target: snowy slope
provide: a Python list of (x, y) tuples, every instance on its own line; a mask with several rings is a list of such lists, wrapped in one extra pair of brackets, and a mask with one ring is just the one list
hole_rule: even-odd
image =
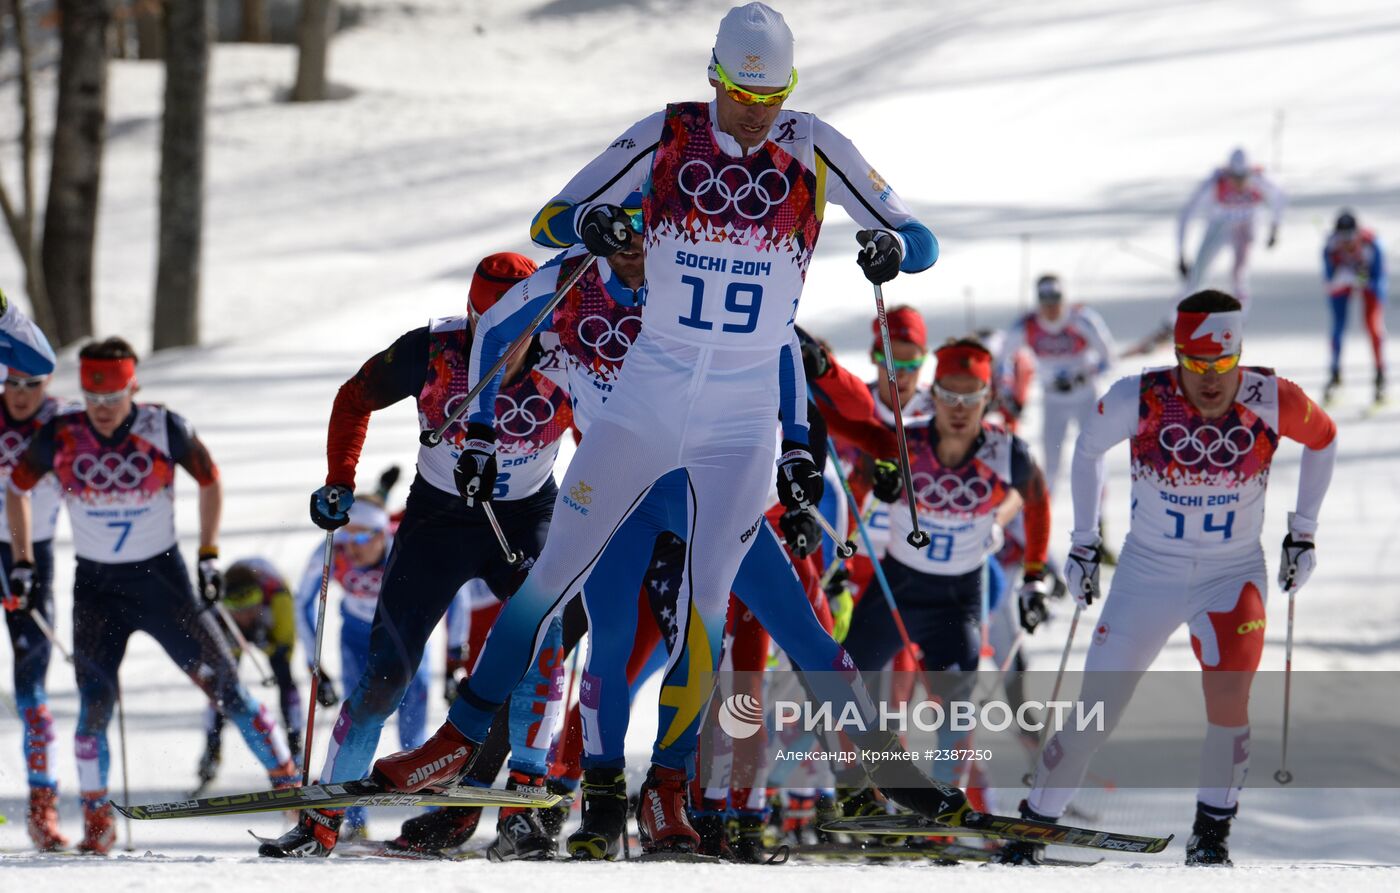
[[(1258, 253), (1248, 363), (1273, 364), (1314, 391), (1323, 383), (1325, 310), (1316, 277), (1321, 238), (1339, 204), (1352, 204), (1395, 252), (1400, 224), (1400, 140), (1386, 113), (1400, 106), (1399, 11), (1384, 2), (944, 2), (891, 1), (858, 11), (837, 0), (793, 1), (783, 9), (797, 36), (801, 82), (794, 106), (818, 112), (850, 136), (941, 237), (944, 255), (933, 273), (892, 283), (886, 297), (924, 309), (935, 338), (1005, 321), (1026, 302), (1028, 277), (1053, 268), (1076, 298), (1094, 302), (1123, 341), (1145, 332), (1170, 306), (1173, 216), (1194, 183), (1239, 143), (1274, 172), (1293, 198), (1277, 251)], [(190, 415), (222, 464), (226, 489), (225, 558), (261, 553), (294, 575), (319, 540), (305, 520), (305, 494), (324, 477), (324, 425), (336, 387), (371, 353), (430, 316), (457, 312), (474, 262), (490, 250), (527, 250), (527, 218), (574, 170), (630, 123), (668, 100), (704, 97), (703, 64), (724, 2), (577, 0), (499, 4), (450, 0), (371, 0), (364, 26), (336, 40), (332, 76), (356, 92), (348, 102), (296, 109), (276, 101), (295, 64), (288, 47), (219, 46), (211, 104), (204, 326), (208, 347), (148, 359), (141, 366), (144, 395)], [(276, 832), (278, 818), (137, 825), (135, 851), (154, 855), (99, 864), (4, 855), (0, 869), (30, 889), (196, 884), (261, 888), (291, 884), (428, 885), (470, 876), (489, 890), (586, 878), (705, 890), (742, 884), (889, 887), (923, 881), (925, 868), (794, 867), (758, 878), (745, 868), (465, 866), (337, 861), (312, 867), (257, 864), (243, 829)], [(1363, 338), (1351, 337), (1346, 372), (1355, 389), (1337, 411), (1343, 447), (1319, 542), (1321, 569), (1299, 601), (1296, 664), (1303, 669), (1400, 669), (1400, 606), (1392, 596), (1400, 517), (1399, 411), (1360, 418), (1369, 365)], [(1238, 869), (1229, 880), (1245, 890), (1394, 885), (1394, 873), (1355, 867), (1396, 864), (1400, 799), (1394, 792), (1279, 791), (1267, 782), (1275, 757), (1260, 754), (1234, 839)], [(150, 63), (114, 63), (99, 254), (99, 328), (148, 345), (162, 72)], [(201, 744), (198, 695), (146, 637), (136, 638), (124, 667), (134, 800), (165, 799), (189, 787)], [(832, 339), (854, 368), (868, 371), (869, 289), (851, 261), (853, 227), (838, 211), (828, 221), (800, 314), (803, 325)], [(1088, 791), (1080, 799), (1106, 826), (1185, 833), (1192, 792)], [(1217, 881), (1174, 869), (1181, 851), (1081, 873), (1040, 872), (1037, 886), (1194, 887)], [(0, 707), (0, 851), (21, 852), (24, 789), (17, 722)], [(389, 461), (410, 465), (416, 446), (414, 413), (405, 403), (375, 416), (362, 465), (366, 481)], [(67, 794), (76, 786), (70, 738), (78, 707), (70, 670), (58, 663), (49, 674), (59, 735), (53, 758)], [(1276, 462), (1267, 536), (1281, 536), (1298, 465), (1293, 445)], [(262, 786), (252, 757), (231, 741), (220, 783), (228, 792)], [(1112, 456), (1108, 522), (1118, 536), (1127, 525), (1125, 462)], [(1053, 666), (1066, 629), (1062, 620), (1030, 643), (1037, 666)], [(1266, 667), (1282, 666), (1283, 599), (1272, 603)], [(1022, 874), (960, 867), (954, 877), (1009, 890)], [(1158, 666), (1194, 667), (1185, 634), (1171, 641)], [(629, 744), (640, 767), (649, 746), (649, 717), (639, 713)], [(72, 551), (61, 537), (57, 587), (65, 616)], [(193, 487), (182, 481), (181, 530), (193, 548)], [(0, 283), (18, 292), (13, 252), (1, 251)], [(0, 96), (5, 134), (14, 134), (12, 80)], [(51, 115), (53, 70), (41, 75), (42, 107)], [(71, 363), (57, 375), (57, 391), (76, 392)], [(74, 798), (64, 797), (65, 831), (79, 827)], [(403, 815), (390, 812), (374, 826), (386, 835)], [(1276, 706), (1262, 705), (1255, 721), (1277, 723)], [(1058, 530), (1068, 522), (1068, 500), (1056, 502)], [(1, 145), (12, 174), (13, 136)]]

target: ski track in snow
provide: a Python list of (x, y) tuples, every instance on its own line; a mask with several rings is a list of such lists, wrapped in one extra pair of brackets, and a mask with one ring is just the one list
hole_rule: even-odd
[[(921, 307), (936, 340), (977, 325), (1002, 325), (1027, 304), (1028, 278), (1050, 268), (1063, 274), (1072, 299), (1092, 301), (1124, 343), (1146, 332), (1171, 307), (1174, 215), (1196, 181), (1241, 143), (1292, 197), (1277, 251), (1256, 246), (1247, 363), (1276, 366), (1316, 394), (1324, 381), (1326, 310), (1318, 280), (1319, 246), (1338, 206), (1352, 204), (1394, 255), (1400, 230), (1400, 143), (1385, 114), (1400, 105), (1394, 44), (1400, 13), (1384, 2), (1208, 3), (1128, 4), (1096, 0), (1003, 3), (891, 1), (856, 14), (838, 0), (780, 4), (798, 38), (798, 108), (817, 112), (848, 134), (939, 235), (944, 253), (934, 272), (890, 284), (887, 300)], [(527, 219), (576, 169), (630, 123), (669, 100), (704, 97), (703, 64), (724, 2), (536, 0), (526, 3), (366, 0), (364, 25), (336, 38), (331, 76), (356, 91), (350, 101), (298, 108), (276, 102), (295, 66), (290, 47), (220, 45), (211, 88), (203, 326), (207, 347), (168, 353), (141, 363), (143, 396), (189, 415), (216, 455), (225, 480), (224, 560), (262, 554), (295, 579), (320, 537), (305, 521), (305, 493), (323, 479), (325, 423), (336, 388), (368, 356), (429, 317), (459, 312), (475, 260), (492, 250), (527, 250)], [(134, 825), (135, 852), (103, 861), (25, 854), (20, 736), (7, 671), (0, 680), (0, 870), (4, 889), (281, 889), (346, 881), (395, 888), (449, 883), (480, 889), (620, 880), (695, 892), (746, 886), (886, 889), (950, 877), (993, 891), (1025, 885), (1019, 870), (998, 867), (793, 865), (779, 870), (733, 866), (486, 865), (336, 859), (311, 864), (258, 862), (244, 828), (271, 835), (286, 826), (279, 815)], [(1298, 600), (1295, 663), (1299, 669), (1400, 669), (1400, 608), (1393, 596), (1400, 517), (1400, 409), (1365, 418), (1370, 353), (1353, 320), (1347, 348), (1339, 465), (1321, 521), (1318, 572)], [(1270, 780), (1277, 755), (1258, 753), (1231, 844), (1238, 867), (1223, 879), (1238, 891), (1393, 888), (1400, 842), (1397, 791), (1278, 790)], [(113, 63), (98, 256), (98, 329), (149, 346), (162, 70), (151, 63)], [(146, 636), (134, 637), (123, 669), (131, 742), (132, 800), (173, 799), (190, 788), (202, 743), (199, 696)], [(1034, 874), (1036, 889), (1216, 889), (1221, 875), (1179, 868), (1194, 792), (1085, 790), (1077, 801), (1105, 828), (1178, 834), (1167, 854)], [(834, 210), (809, 277), (799, 322), (833, 341), (845, 362), (866, 374), (871, 292), (851, 260), (853, 225)], [(56, 659), (49, 673), (64, 831), (75, 837), (80, 826), (71, 740), (78, 705), (70, 670)], [(363, 481), (392, 461), (412, 467), (418, 425), (407, 401), (374, 416), (361, 465)], [(1296, 483), (1298, 446), (1287, 444), (1275, 462), (1264, 545), (1272, 567)], [(262, 788), (261, 769), (230, 736), (217, 792)], [(4, 54), (0, 105), (5, 173), (13, 179), (16, 152), (13, 53)], [(1120, 540), (1127, 523), (1126, 447), (1110, 456), (1109, 534)], [(57, 550), (58, 631), (68, 640), (72, 554), (64, 520)], [(1027, 646), (1035, 667), (1055, 666), (1069, 611)], [(1282, 667), (1286, 599), (1273, 598), (1264, 667)], [(644, 768), (652, 731), (648, 710), (639, 709), (628, 740), (634, 776)], [(194, 486), (181, 480), (178, 515), (187, 560), (195, 547)], [(1158, 658), (1158, 668), (1195, 667), (1184, 629)], [(39, 73), (41, 134), (51, 130), (54, 65)], [(21, 277), (11, 248), (0, 251), (0, 280), (16, 298)], [(372, 832), (389, 837), (407, 812), (383, 809), (372, 816)], [(1055, 504), (1056, 544), (1063, 543), (1070, 508), (1063, 489)], [(76, 394), (74, 364), (65, 356), (54, 391)], [(336, 611), (329, 612), (327, 663), (336, 671)], [(1279, 722), (1277, 705), (1255, 705), (1255, 725)], [(316, 751), (322, 753), (334, 715), (321, 712)], [(112, 787), (121, 785), (114, 722)], [(1022, 432), (1039, 449), (1035, 411)], [(1078, 666), (1089, 636), (1081, 635), (1069, 665)], [(1016, 791), (999, 793), (1002, 811), (1013, 809)], [(380, 752), (397, 749), (391, 722)], [(446, 712), (434, 695), (430, 724)]]

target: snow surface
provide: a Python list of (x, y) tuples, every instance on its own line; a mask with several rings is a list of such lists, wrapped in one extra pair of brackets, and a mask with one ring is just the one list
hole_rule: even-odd
[[(1276, 366), (1316, 393), (1324, 380), (1326, 310), (1318, 282), (1318, 249), (1338, 206), (1350, 203), (1395, 253), (1400, 225), (1400, 141), (1389, 114), (1400, 105), (1399, 9), (1384, 2), (1135, 2), (1099, 0), (850, 4), (831, 0), (781, 4), (799, 42), (799, 108), (818, 112), (852, 138), (940, 236), (944, 254), (934, 272), (891, 284), (888, 299), (921, 307), (936, 338), (1009, 321), (1041, 270), (1060, 271), (1073, 297), (1094, 303), (1125, 342), (1145, 333), (1170, 307), (1173, 217), (1192, 185), (1239, 143), (1276, 176), (1292, 197), (1277, 251), (1256, 253), (1248, 362)], [(260, 553), (295, 575), (319, 539), (304, 519), (306, 492), (322, 480), (325, 421), (336, 388), (366, 357), (427, 318), (459, 311), (474, 262), (490, 250), (527, 250), (527, 219), (579, 166), (633, 121), (670, 100), (705, 97), (702, 67), (724, 2), (365, 0), (366, 21), (334, 43), (332, 77), (355, 92), (347, 102), (297, 108), (277, 101), (295, 66), (290, 47), (220, 45), (212, 82), (203, 322), (207, 346), (150, 357), (140, 366), (145, 397), (173, 405), (193, 419), (223, 468), (227, 499), (222, 545), (226, 559)], [(881, 889), (926, 882), (928, 867), (546, 866), (349, 861), (260, 864), (243, 829), (277, 833), (281, 816), (134, 825), (135, 853), (99, 862), (25, 855), (20, 737), (6, 677), (0, 685), (0, 883), (6, 890), (331, 886), (514, 888), (597, 880), (695, 891), (753, 886)], [(1178, 868), (1193, 792), (1085, 790), (1078, 801), (1103, 827), (1178, 833), (1165, 855), (1033, 875), (1036, 888), (1195, 889), (1226, 882), (1239, 891), (1393, 887), (1400, 837), (1398, 792), (1279, 790), (1268, 781), (1276, 757), (1259, 753), (1233, 841), (1238, 868), (1227, 876)], [(1393, 576), (1400, 530), (1400, 411), (1362, 418), (1370, 354), (1354, 323), (1347, 351), (1340, 459), (1319, 535), (1320, 570), (1298, 601), (1296, 663), (1300, 669), (1400, 670), (1400, 608)], [(162, 69), (153, 63), (113, 63), (98, 264), (98, 328), (149, 345)], [(172, 798), (190, 787), (200, 749), (200, 697), (147, 637), (135, 638), (124, 666), (134, 802)], [(834, 211), (808, 281), (799, 321), (835, 342), (844, 360), (868, 372), (869, 290), (851, 260), (853, 225)], [(71, 738), (78, 706), (70, 670), (57, 661), (48, 676), (59, 737), (53, 752), (67, 834), (79, 832)], [(415, 415), (407, 402), (375, 415), (361, 466), (366, 481), (391, 461), (411, 466), (416, 445)], [(1275, 464), (1267, 536), (1280, 537), (1296, 480), (1298, 448), (1288, 445)], [(231, 740), (218, 789), (255, 790), (266, 780), (248, 752)], [(932, 875), (999, 891), (1027, 883), (1016, 869), (960, 867)], [(1108, 520), (1114, 537), (1126, 530), (1126, 463), (1112, 456)], [(70, 638), (71, 541), (59, 536), (59, 635)], [(6, 174), (15, 171), (14, 80), (0, 87)], [(1066, 626), (1063, 616), (1028, 648), (1035, 666), (1053, 668)], [(1272, 600), (1265, 667), (1282, 666), (1285, 599)], [(634, 770), (644, 765), (652, 728), (641, 711), (628, 741)], [(194, 487), (181, 482), (181, 545), (194, 550)], [(1184, 630), (1160, 656), (1159, 668), (1195, 666)], [(44, 133), (51, 127), (54, 66), (39, 75)], [(21, 277), (10, 250), (0, 252), (0, 279), (15, 297)], [(389, 836), (406, 813), (377, 812), (371, 830)], [(56, 392), (77, 392), (71, 361), (58, 372)], [(1054, 509), (1061, 542), (1070, 506), (1062, 496)], [(1274, 706), (1256, 705), (1255, 724), (1278, 722)], [(322, 750), (332, 718), (323, 714), (316, 736)]]

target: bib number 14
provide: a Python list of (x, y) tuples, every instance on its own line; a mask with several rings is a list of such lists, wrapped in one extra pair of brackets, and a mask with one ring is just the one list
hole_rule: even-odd
[[(1231, 540), (1235, 518), (1235, 512), (1231, 510), (1218, 519), (1216, 513), (1206, 513), (1202, 518), (1202, 530), (1206, 533), (1221, 533), (1221, 540)], [(1174, 521), (1174, 529), (1171, 533), (1165, 534), (1167, 538), (1178, 539), (1184, 539), (1186, 530), (1186, 514), (1171, 510), (1166, 510), (1166, 514)]]

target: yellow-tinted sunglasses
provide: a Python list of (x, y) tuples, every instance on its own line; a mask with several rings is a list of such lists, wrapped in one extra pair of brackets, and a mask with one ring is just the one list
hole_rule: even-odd
[(1204, 374), (1208, 371), (1213, 371), (1219, 374), (1225, 374), (1236, 368), (1240, 361), (1240, 354), (1238, 353), (1223, 356), (1213, 359), (1204, 359), (1191, 357), (1178, 352), (1177, 357), (1182, 366), (1188, 371), (1197, 374)]
[(779, 92), (770, 94), (761, 94), (753, 92), (735, 83), (716, 60), (714, 65), (716, 74), (727, 95), (735, 101), (743, 105), (756, 105), (773, 106), (781, 104), (793, 91), (798, 81), (797, 69), (793, 69), (787, 87)]

